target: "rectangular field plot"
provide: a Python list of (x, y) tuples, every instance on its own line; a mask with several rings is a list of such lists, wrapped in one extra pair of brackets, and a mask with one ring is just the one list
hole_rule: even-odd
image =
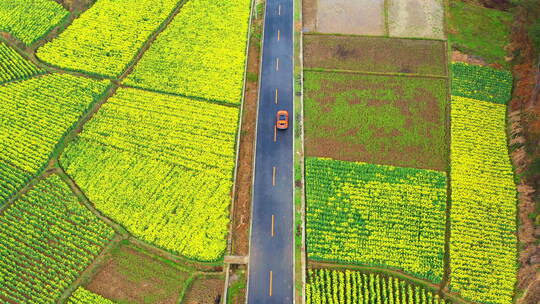
[(94, 101), (104, 93), (109, 85), (109, 81), (99, 81), (63, 74), (49, 74), (22, 81), (13, 82), (0, 87), (0, 159), (7, 160), (18, 168), (33, 174), (46, 164), (50, 156), (63, 136), (69, 131), (83, 114), (87, 111)]
[(452, 71), (452, 95), (464, 97), (506, 105), (511, 98), (513, 79), (511, 72), (504, 70), (499, 70), (494, 68), (471, 65), (463, 63), (452, 63), (451, 67)]
[(375, 165), (316, 158), (306, 158), (306, 165), (306, 245), (309, 259), (347, 264), (363, 264), (394, 268), (439, 283), (443, 274), (443, 259), (445, 235), (446, 179), (445, 173), (427, 170)]
[(444, 26), (444, 4), (443, 0), (390, 0), (388, 10), (388, 23), (390, 36), (397, 37), (431, 38), (432, 39), (445, 39)]
[(349, 73), (305, 72), (305, 142), (307, 155), (331, 158), (350, 161), (362, 161), (371, 163), (440, 170), (445, 170), (447, 165), (446, 120), (447, 92), (445, 79), (410, 77), (395, 77), (364, 75)]
[(14, 50), (4, 43), (0, 42), (0, 84), (19, 79), (27, 78), (44, 72), (25, 59)]
[(343, 36), (319, 35), (311, 34), (303, 36), (304, 50), (304, 68), (313, 68), (336, 69), (377, 72), (386, 72), (439, 75), (446, 76), (446, 48), (444, 42), (440, 41), (402, 39), (377, 37)]
[(56, 303), (63, 292), (93, 260), (114, 234), (113, 230), (77, 201), (69, 188), (55, 175), (39, 182), (35, 187), (16, 201), (0, 214), (0, 251), (2, 255), (0, 262), (0, 303)]
[(115, 303), (97, 294), (93, 293), (82, 287), (78, 287), (74, 293), (70, 296), (66, 302), (68, 304), (115, 304)]
[(461, 294), (465, 299), (480, 303), (512, 303), (516, 279), (517, 263), (516, 215), (517, 201), (513, 173), (508, 153), (505, 128), (506, 106), (504, 105), (457, 96), (452, 96), (451, 186), (452, 191), (450, 254), (451, 280), (450, 289)]
[(11, 0), (0, 2), (0, 31), (4, 31), (10, 33), (25, 44), (29, 45), (46, 35), (50, 30), (68, 16), (69, 12), (59, 4), (53, 0)]
[(366, 273), (358, 271), (325, 269), (309, 269), (307, 274), (306, 297), (306, 304), (331, 303), (361, 304), (366, 303), (392, 304), (396, 303), (421, 304), (449, 304), (452, 302), (440, 298), (435, 290), (429, 290), (424, 287), (413, 284), (396, 277), (392, 277), (374, 273)]
[(82, 133), (66, 150), (61, 159), (61, 163), (99, 210), (121, 224), (136, 236), (160, 247), (193, 259), (206, 261), (219, 259), (225, 248), (229, 217), (228, 210), (235, 158), (235, 141), (239, 115), (238, 108), (139, 90), (122, 88), (104, 104), (96, 115), (86, 124)]
[(180, 0), (99, 0), (86, 11), (55, 39), (37, 50), (36, 56), (50, 64), (64, 68), (112, 77), (120, 76), (152, 33), (158, 28), (173, 11)]
[[(350, 34), (377, 35), (385, 35), (385, 25), (384, 0), (307, 0), (307, 6), (317, 8), (308, 12), (316, 15), (316, 25), (314, 31), (321, 33)], [(313, 16), (308, 16), (308, 20), (313, 18)]]
[(190, 0), (182, 7), (181, 11), (168, 26), (158, 37), (126, 80), (127, 84), (156, 91), (167, 92), (189, 97), (197, 97), (236, 105), (240, 104), (246, 55), (246, 48), (249, 18), (250, 14), (250, 0), (231, 0), (225, 1), (203, 0)]
[(5, 162), (0, 159), (0, 207), (4, 204), (24, 186), (31, 178), (33, 175)]

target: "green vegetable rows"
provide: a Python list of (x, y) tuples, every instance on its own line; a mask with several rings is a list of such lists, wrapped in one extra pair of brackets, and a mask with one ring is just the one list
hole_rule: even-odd
[(306, 158), (306, 196), (307, 204), (306, 225), (308, 258), (316, 260), (331, 261), (342, 263), (365, 264), (397, 268), (424, 278), (437, 282), (442, 279), (445, 226), (446, 178), (444, 173), (436, 171), (348, 162), (316, 158)]
[(493, 69), (493, 68), (471, 65), (463, 63), (454, 63), (451, 65), (452, 71), (452, 95), (476, 99), (506, 105), (511, 97), (513, 79), (512, 75), (509, 71)]
[(113, 304), (115, 303), (111, 301), (86, 289), (82, 287), (79, 287), (71, 296), (67, 301), (66, 303), (69, 304)]
[(24, 44), (29, 45), (46, 35), (50, 30), (68, 16), (69, 12), (59, 4), (53, 0), (6, 0), (0, 2), (0, 31), (8, 32), (23, 42)]
[(5, 85), (0, 87), (0, 159), (8, 160), (18, 167), (32, 173), (43, 166), (61, 138), (73, 125), (99, 95), (103, 94), (108, 85), (106, 81), (97, 81), (72, 76), (65, 74), (51, 74)]
[(23, 78), (27, 78), (38, 74), (43, 72), (38, 68), (25, 59), (14, 50), (8, 46), (4, 43), (0, 42), (0, 84), (11, 81)]
[(189, 0), (182, 8), (179, 14), (151, 46), (133, 72), (126, 80), (127, 84), (143, 88), (179, 94), (185, 96), (194, 96), (239, 105), (242, 92), (248, 25), (251, 0), (229, 0), (225, 1), (205, 0)]
[(99, 0), (78, 18), (63, 32), (53, 41), (38, 49), (37, 56), (44, 61), (59, 67), (113, 77), (119, 77), (149, 37), (172, 12), (179, 0)]
[(344, 271), (324, 269), (309, 269), (307, 277), (306, 294), (306, 304), (376, 304), (446, 304), (451, 302), (440, 298), (436, 293), (394, 277), (388, 277), (377, 274), (346, 270)]
[(235, 143), (238, 115), (237, 108), (129, 88), (121, 88), (84, 127), (83, 133), (65, 150), (60, 162), (99, 210), (120, 223), (136, 236), (163, 248), (193, 259), (208, 261), (218, 259), (225, 250), (231, 187), (234, 164)]
[(8, 207), (0, 216), (0, 252), (2, 257), (0, 261), (0, 299), (9, 303), (55, 303), (65, 288), (69, 286), (91, 262), (113, 235), (114, 231), (96, 217), (76, 200), (68, 187), (55, 175), (39, 182), (35, 187)]

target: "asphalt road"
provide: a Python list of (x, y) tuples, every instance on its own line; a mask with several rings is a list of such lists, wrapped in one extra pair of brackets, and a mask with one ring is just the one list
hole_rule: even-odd
[[(249, 267), (248, 304), (276, 303), (280, 304), (293, 303), (293, 124), (294, 120), (293, 101), (293, 0), (268, 0), (265, 15), (264, 37), (258, 112), (256, 153), (252, 211), (252, 226)], [(289, 113), (289, 130), (275, 131), (276, 111), (286, 109)]]

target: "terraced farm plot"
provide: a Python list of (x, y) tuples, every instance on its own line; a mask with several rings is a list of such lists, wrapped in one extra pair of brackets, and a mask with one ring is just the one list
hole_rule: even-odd
[(15, 80), (27, 78), (39, 74), (44, 72), (25, 59), (14, 50), (8, 46), (4, 43), (0, 42), (0, 84)]
[(26, 172), (7, 163), (0, 159), (0, 207), (4, 204), (14, 195), (32, 178), (32, 174)]
[(24, 44), (29, 45), (46, 35), (51, 29), (68, 17), (69, 12), (59, 4), (53, 0), (11, 0), (0, 2), (0, 31), (8, 32), (23, 42)]
[(389, 277), (378, 274), (346, 270), (345, 271), (325, 269), (309, 269), (307, 274), (306, 297), (306, 304), (333, 303), (361, 304), (366, 303), (392, 304), (397, 303), (420, 304), (440, 304), (451, 303), (450, 301), (440, 298), (437, 293), (394, 277)]
[(4, 303), (55, 303), (63, 292), (91, 262), (113, 236), (114, 231), (77, 201), (67, 186), (55, 175), (39, 182), (35, 187), (16, 201), (0, 214), (0, 250), (2, 254), (0, 261), (0, 301)]
[(517, 268), (516, 209), (516, 192), (511, 165), (508, 154), (505, 127), (506, 106), (499, 104), (455, 96), (452, 99), (451, 185), (452, 189), (451, 229), (450, 247), (451, 290), (459, 293), (466, 299), (481, 303), (512, 303)]
[(322, 35), (309, 34), (303, 36), (304, 68), (335, 69), (376, 72), (408, 73), (446, 76), (446, 45), (440, 41), (402, 39), (378, 37), (344, 36)]
[(235, 140), (239, 115), (237, 108), (134, 89), (119, 89), (116, 94), (103, 105), (98, 113), (86, 124), (82, 133), (66, 150), (61, 159), (62, 164), (97, 208), (125, 227), (137, 237), (165, 249), (193, 259), (208, 261), (219, 259), (224, 251), (229, 219), (228, 212), (235, 156)]
[(454, 63), (451, 65), (452, 71), (452, 95), (487, 101), (505, 105), (511, 98), (513, 79), (512, 74), (508, 71), (460, 63)]
[(126, 80), (126, 84), (138, 87), (177, 94), (184, 96), (208, 99), (236, 105), (240, 104), (242, 91), (249, 17), (251, 0), (214, 1), (210, 0), (190, 0), (183, 7), (180, 13), (150, 47), (132, 73)]
[(304, 84), (305, 94), (304, 108), (305, 114), (305, 143), (307, 156), (328, 157), (341, 160), (354, 161), (363, 161), (371, 163), (440, 170), (445, 170), (447, 166), (447, 150), (445, 126), (447, 101), (446, 92), (447, 80), (441, 79), (410, 77), (395, 77), (323, 72), (306, 71)]
[(50, 64), (63, 68), (111, 77), (119, 77), (154, 31), (158, 28), (173, 11), (180, 0), (100, 0), (73, 22), (70, 26), (51, 42), (38, 49), (37, 57)]
[(13, 82), (0, 87), (0, 159), (8, 161), (18, 168), (33, 174), (45, 165), (61, 139), (75, 124), (97, 98), (104, 94), (109, 85), (109, 81), (97, 81), (64, 74), (50, 74), (21, 81)]
[(409, 37), (420, 38), (441, 39), (445, 39), (444, 26), (444, 4), (443, 0), (390, 0), (388, 3), (388, 26), (390, 36), (397, 37)]
[(436, 171), (375, 165), (316, 158), (306, 158), (306, 245), (309, 259), (347, 264), (363, 264), (395, 268), (435, 282), (440, 282), (443, 274), (443, 259), (445, 235), (446, 175)]

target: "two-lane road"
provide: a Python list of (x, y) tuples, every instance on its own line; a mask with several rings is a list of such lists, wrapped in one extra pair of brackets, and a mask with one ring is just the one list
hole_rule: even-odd
[[(284, 304), (293, 303), (293, 124), (294, 120), (293, 101), (293, 0), (267, 0), (265, 14), (264, 38), (258, 111), (257, 134), (252, 212), (252, 225), (249, 268), (248, 304), (262, 304), (269, 303)], [(284, 131), (275, 130), (276, 112), (279, 110), (287, 110), (289, 114), (289, 129)]]

